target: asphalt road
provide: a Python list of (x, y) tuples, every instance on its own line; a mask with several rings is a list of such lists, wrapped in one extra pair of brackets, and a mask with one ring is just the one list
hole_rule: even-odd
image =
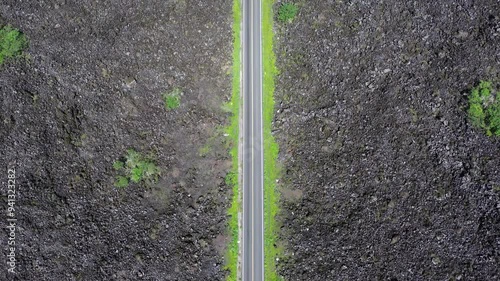
[(243, 71), (243, 118), (242, 122), (243, 142), (242, 164), (243, 172), (243, 225), (242, 274), (242, 281), (264, 281), (264, 227), (263, 204), (263, 145), (262, 122), (262, 63), (261, 40), (261, 0), (243, 0), (243, 23), (242, 27)]

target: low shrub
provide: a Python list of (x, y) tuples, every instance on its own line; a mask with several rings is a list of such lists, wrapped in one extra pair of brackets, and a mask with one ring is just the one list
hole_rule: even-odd
[(168, 110), (170, 110), (178, 108), (180, 105), (180, 100), (182, 91), (178, 88), (174, 88), (171, 92), (163, 93), (162, 95), (163, 101), (164, 99), (165, 108)]
[(13, 28), (9, 25), (0, 28), (0, 65), (4, 63), (4, 60), (18, 57), (22, 55), (22, 51), (28, 46), (28, 42), (24, 34), (23, 34), (18, 30)]
[(469, 104), (468, 113), (471, 123), (476, 127), (483, 129), (488, 136), (500, 136), (500, 95), (493, 87), (491, 81), (481, 81), (477, 87), (473, 88), (469, 96)]
[(115, 161), (113, 164), (113, 168), (118, 172), (115, 183), (115, 187), (124, 187), (128, 186), (129, 182), (138, 183), (142, 181), (149, 182), (153, 182), (157, 181), (159, 174), (159, 169), (153, 162), (153, 161), (142, 155), (133, 149), (127, 150), (127, 155), (123, 159)]
[(298, 8), (296, 4), (290, 3), (284, 3), (279, 7), (278, 14), (278, 20), (282, 22), (291, 22), (295, 17), (298, 11)]

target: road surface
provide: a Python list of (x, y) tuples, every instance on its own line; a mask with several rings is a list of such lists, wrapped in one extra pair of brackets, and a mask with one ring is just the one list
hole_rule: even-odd
[(242, 44), (243, 54), (243, 92), (243, 118), (242, 122), (243, 142), (242, 164), (243, 172), (243, 225), (242, 274), (242, 281), (264, 281), (264, 227), (263, 204), (263, 145), (262, 122), (262, 63), (261, 40), (261, 0), (242, 0), (243, 6)]

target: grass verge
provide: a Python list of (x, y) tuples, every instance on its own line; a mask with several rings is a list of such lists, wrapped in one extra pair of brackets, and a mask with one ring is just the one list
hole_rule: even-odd
[(226, 263), (225, 267), (229, 272), (226, 280), (231, 281), (237, 281), (238, 271), (238, 264), (239, 246), (238, 242), (239, 234), (238, 214), (240, 209), (239, 198), (238, 171), (238, 152), (239, 130), (240, 91), (240, 75), (241, 59), (240, 55), (241, 45), (241, 0), (233, 0), (233, 50), (232, 57), (233, 61), (232, 72), (232, 96), (230, 102), (223, 107), (230, 109), (232, 115), (229, 126), (225, 128), (226, 133), (230, 139), (230, 153), (232, 160), (232, 167), (230, 172), (226, 177), (226, 184), (231, 187), (233, 192), (231, 206), (228, 210), (229, 220), (229, 229), (230, 241), (227, 248), (226, 259)]
[(277, 246), (277, 238), (279, 226), (276, 220), (276, 216), (279, 210), (279, 194), (276, 188), (276, 181), (279, 175), (279, 169), (277, 164), (277, 160), (279, 148), (271, 132), (274, 115), (274, 94), (275, 84), (274, 79), (278, 72), (275, 63), (276, 59), (273, 49), (273, 39), (274, 35), (273, 30), (273, 8), (274, 0), (263, 0), (262, 5), (262, 31), (263, 71), (263, 127), (264, 149), (264, 205), (265, 265), (265, 281), (272, 281), (282, 280), (277, 273), (276, 266), (276, 260), (281, 254), (281, 250)]

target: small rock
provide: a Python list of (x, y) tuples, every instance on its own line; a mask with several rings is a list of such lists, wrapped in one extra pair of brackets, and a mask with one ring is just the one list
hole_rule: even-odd
[(457, 36), (456, 37), (460, 39), (464, 39), (468, 37), (469, 35), (469, 33), (465, 31), (459, 31)]
[(129, 89), (133, 87), (137, 84), (136, 79), (132, 77), (131, 77), (127, 79), (126, 79), (125, 83), (125, 87)]
[(440, 258), (437, 256), (433, 255), (432, 259), (432, 263), (435, 265), (439, 265), (441, 262)]
[(396, 235), (392, 237), (391, 241), (391, 245), (395, 244), (400, 240), (400, 236), (398, 235)]

